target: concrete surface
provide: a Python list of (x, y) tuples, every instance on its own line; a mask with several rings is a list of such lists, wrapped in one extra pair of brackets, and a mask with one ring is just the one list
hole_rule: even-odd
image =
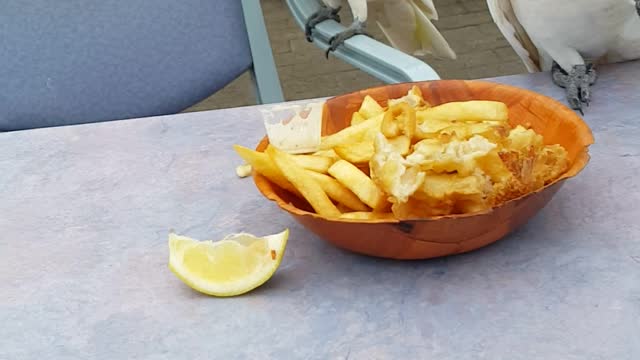
[[(293, 100), (335, 95), (381, 84), (377, 79), (335, 58), (325, 59), (323, 52), (305, 39), (303, 31), (296, 24), (284, 0), (262, 0), (264, 16), (285, 97), (288, 100)], [(493, 22), (486, 5), (486, 0), (433, 0), (441, 18), (435, 24), (459, 56), (456, 61), (438, 60), (427, 56), (425, 60), (445, 79), (471, 79), (523, 73), (527, 71)], [(189, 109), (197, 111), (209, 109), (232, 107), (255, 104), (249, 76), (245, 74), (221, 91), (197, 105)], [(378, 1), (369, 4), (371, 19), (381, 18), (382, 3)], [(369, 24), (368, 29), (376, 39), (386, 43), (386, 39), (374, 21)], [(347, 6), (342, 11), (343, 23), (349, 24), (351, 19)]]

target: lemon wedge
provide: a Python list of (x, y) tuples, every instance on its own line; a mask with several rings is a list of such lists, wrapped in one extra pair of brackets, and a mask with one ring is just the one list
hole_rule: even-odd
[(281, 262), (286, 246), (290, 230), (286, 229), (283, 232), (263, 237), (259, 237), (246, 233), (231, 234), (219, 241), (200, 241), (173, 233), (169, 233), (169, 247), (170, 253), (169, 268), (177, 277), (194, 290), (210, 295), (222, 297), (234, 296), (246, 293), (260, 286), (272, 277)]

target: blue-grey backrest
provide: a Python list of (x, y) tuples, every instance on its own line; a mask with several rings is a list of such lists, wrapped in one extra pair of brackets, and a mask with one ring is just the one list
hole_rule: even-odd
[(93, 122), (173, 113), (181, 111), (220, 89), (249, 68), (252, 60), (240, 0), (102, 0), (98, 1), (64, 0), (0, 0), (0, 131)]

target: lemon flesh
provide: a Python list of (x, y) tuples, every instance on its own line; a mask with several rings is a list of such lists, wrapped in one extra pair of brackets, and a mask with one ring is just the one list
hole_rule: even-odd
[(200, 241), (173, 233), (169, 233), (169, 247), (170, 253), (169, 268), (177, 277), (194, 290), (213, 296), (233, 296), (243, 294), (257, 288), (271, 278), (280, 264), (285, 250), (290, 230), (287, 229), (280, 233), (263, 237), (259, 237), (246, 233), (232, 234), (219, 241)]

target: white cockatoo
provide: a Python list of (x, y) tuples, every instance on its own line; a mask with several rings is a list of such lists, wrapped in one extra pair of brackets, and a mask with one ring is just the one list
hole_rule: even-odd
[(487, 0), (489, 9), (496, 24), (530, 72), (545, 71), (551, 70), (552, 78), (555, 84), (565, 88), (569, 105), (582, 113), (582, 104), (588, 105), (590, 100), (590, 87), (596, 80), (595, 65), (605, 63), (616, 62), (640, 58), (640, 0)]
[[(439, 58), (455, 59), (456, 55), (438, 29), (432, 24), (431, 20), (438, 20), (438, 15), (432, 0), (348, 0), (354, 19), (351, 25), (344, 31), (331, 38), (327, 56), (346, 40), (351, 37), (358, 34), (367, 35), (365, 28), (368, 17), (368, 2), (383, 1), (384, 15), (389, 25), (385, 26), (378, 21), (377, 23), (392, 46), (406, 53), (418, 56), (429, 54)], [(305, 29), (307, 40), (311, 42), (311, 36), (313, 29), (318, 23), (330, 19), (340, 22), (339, 12), (343, 2), (342, 0), (322, 0), (321, 9), (311, 16), (307, 21)]]

